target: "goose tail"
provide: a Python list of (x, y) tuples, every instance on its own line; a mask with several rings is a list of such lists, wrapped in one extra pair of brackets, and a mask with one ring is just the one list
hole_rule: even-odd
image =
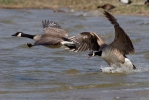
[(134, 70), (137, 69), (135, 65), (133, 65), (133, 68)]
[(63, 41), (60, 43), (68, 48), (65, 49), (70, 49), (68, 50), (72, 51), (76, 49), (76, 44), (74, 42), (67, 38), (63, 38)]

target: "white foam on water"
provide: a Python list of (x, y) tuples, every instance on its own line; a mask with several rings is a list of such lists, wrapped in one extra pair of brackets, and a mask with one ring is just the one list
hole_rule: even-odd
[(133, 71), (136, 72), (149, 72), (149, 67), (140, 67), (135, 70)]
[(149, 65), (147, 66), (140, 66), (136, 68), (138, 69), (134, 69), (136, 70), (126, 67), (127, 66), (118, 67), (115, 65), (113, 65), (110, 67), (105, 66), (107, 67), (103, 66), (101, 66), (101, 68), (102, 72), (107, 73), (126, 73), (127, 74), (139, 72), (149, 72)]

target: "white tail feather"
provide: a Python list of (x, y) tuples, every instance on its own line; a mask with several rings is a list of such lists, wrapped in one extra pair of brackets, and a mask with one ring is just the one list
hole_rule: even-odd
[(75, 44), (72, 42), (67, 41), (63, 41), (60, 43), (64, 45), (65, 44)]

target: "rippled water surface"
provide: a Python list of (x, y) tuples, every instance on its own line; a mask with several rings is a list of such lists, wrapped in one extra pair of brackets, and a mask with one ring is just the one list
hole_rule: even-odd
[(135, 72), (127, 73), (102, 73), (98, 71), (102, 67), (108, 67), (107, 63), (102, 59), (98, 57), (92, 57), (89, 60), (87, 56), (88, 52), (78, 53), (71, 52), (66, 50), (62, 47), (57, 49), (48, 48), (40, 46), (29, 48), (24, 44), (29, 43), (34, 43), (34, 41), (26, 38), (22, 38), (12, 37), (11, 35), (19, 31), (30, 34), (39, 34), (43, 32), (42, 25), (41, 21), (46, 19), (55, 21), (61, 25), (63, 29), (67, 31), (70, 36), (75, 35), (81, 32), (86, 31), (92, 31), (97, 33), (110, 43), (113, 41), (114, 35), (114, 31), (113, 27), (105, 17), (101, 13), (97, 12), (86, 12), (64, 13), (55, 13), (50, 10), (9, 10), (1, 9), (0, 12), (0, 60), (0, 99), (3, 100), (131, 100), (148, 100), (149, 96), (149, 45), (149, 17), (131, 16), (115, 16), (119, 23), (131, 38), (135, 48), (136, 53), (128, 56), (134, 64), (138, 68)]

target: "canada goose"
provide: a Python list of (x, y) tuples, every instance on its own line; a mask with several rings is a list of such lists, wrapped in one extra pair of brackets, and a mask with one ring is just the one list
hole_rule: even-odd
[(34, 35), (26, 34), (22, 32), (18, 32), (11, 36), (24, 37), (29, 38), (34, 40), (35, 42), (34, 44), (28, 43), (27, 44), (28, 47), (37, 46), (37, 45), (41, 45), (49, 47), (59, 47), (63, 45), (64, 45), (70, 48), (72, 47), (75, 48), (75, 46), (73, 42), (68, 39), (68, 36), (66, 31), (61, 28), (61, 26), (60, 26), (56, 23), (52, 21), (47, 20), (49, 21), (44, 20), (46, 21), (42, 21), (44, 31), (46, 32), (43, 34)]
[(118, 0), (124, 4), (131, 4), (133, 2), (130, 0)]
[(106, 3), (108, 4), (105, 4), (101, 6), (97, 6), (97, 8), (101, 8), (105, 10), (109, 11), (117, 7), (114, 7), (116, 6)]
[(83, 32), (75, 36), (71, 37), (71, 41), (72, 40), (77, 43), (78, 43), (79, 47), (78, 45), (77, 49), (74, 49), (75, 52), (79, 52), (88, 50), (92, 51), (88, 54), (90, 56), (88, 57), (96, 56), (96, 55), (100, 56), (107, 62), (109, 66), (115, 65), (119, 67), (125, 66), (131, 69), (136, 69), (136, 68), (132, 63), (126, 56), (127, 54), (134, 53), (134, 48), (132, 43), (130, 39), (123, 29), (120, 26), (116, 20), (112, 15), (105, 11), (104, 14), (111, 23), (112, 24), (114, 25), (115, 31), (115, 38), (113, 42), (109, 44), (108, 44), (99, 36), (96, 33), (92, 32)]

